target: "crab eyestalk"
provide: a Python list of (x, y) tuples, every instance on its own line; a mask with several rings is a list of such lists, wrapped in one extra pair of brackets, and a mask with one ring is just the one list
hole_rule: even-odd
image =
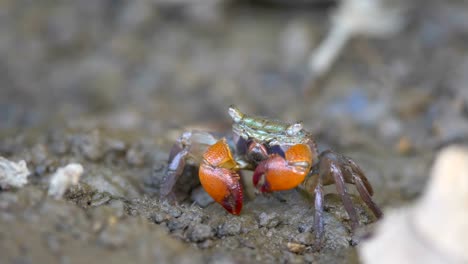
[(288, 127), (286, 131), (289, 136), (293, 136), (298, 134), (303, 128), (302, 122), (296, 122)]
[(202, 185), (205, 190), (215, 201), (221, 205), (230, 213), (236, 215), (240, 214), (242, 207), (243, 197), (243, 193), (240, 181), (240, 177), (237, 171), (237, 164), (232, 155), (226, 140), (223, 138), (208, 148), (203, 156), (203, 160), (199, 170), (199, 178)]
[(228, 110), (229, 114), (234, 122), (237, 123), (241, 121), (243, 119), (244, 115), (236, 106), (232, 105), (231, 105)]
[(309, 146), (305, 144), (299, 144), (290, 147), (285, 153), (285, 157), (275, 154), (271, 155), (270, 157), (259, 164), (256, 169), (253, 176), (253, 184), (262, 192), (269, 192), (293, 189), (303, 182), (311, 167), (312, 161), (312, 153)]

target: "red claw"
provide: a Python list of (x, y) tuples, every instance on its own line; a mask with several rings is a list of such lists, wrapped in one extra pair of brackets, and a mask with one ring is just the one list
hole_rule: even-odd
[(269, 192), (287, 190), (297, 187), (302, 182), (309, 171), (312, 163), (312, 153), (308, 145), (302, 144), (291, 146), (285, 153), (285, 158), (275, 154), (270, 156), (269, 158), (263, 161), (257, 166), (253, 175), (253, 184), (262, 192)]
[(236, 215), (240, 214), (242, 207), (243, 197), (243, 193), (240, 181), (240, 177), (236, 170), (237, 165), (227, 144), (225, 139), (221, 139), (216, 143), (208, 148), (203, 157), (204, 159), (199, 170), (199, 176), (201, 184), (205, 190), (216, 202), (220, 204), (230, 213)]

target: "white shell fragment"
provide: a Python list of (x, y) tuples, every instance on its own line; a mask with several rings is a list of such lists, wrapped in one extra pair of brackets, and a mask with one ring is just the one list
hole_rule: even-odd
[(0, 188), (4, 189), (12, 187), (19, 188), (25, 185), (28, 181), (27, 179), (30, 173), (24, 160), (19, 161), (17, 163), (4, 158), (0, 156)]
[(309, 71), (312, 77), (319, 78), (327, 72), (349, 39), (356, 35), (388, 37), (397, 32), (405, 25), (403, 12), (406, 9), (402, 7), (402, 3), (395, 0), (343, 0), (338, 8), (334, 13), (332, 17), (332, 26), (328, 35), (319, 46), (311, 55), (309, 61)]
[(81, 164), (71, 163), (64, 167), (59, 168), (51, 178), (49, 187), (48, 192), (48, 196), (52, 196), (56, 199), (60, 199), (66, 191), (69, 188), (74, 185), (78, 184), (80, 178), (83, 172), (83, 168)]
[(432, 171), (432, 175), (425, 194), (417, 201), (413, 205), (387, 212), (385, 219), (378, 226), (375, 237), (363, 243), (359, 249), (359, 253), (364, 263), (425, 263), (429, 264), (448, 263), (468, 263), (468, 149), (461, 147), (448, 147), (439, 154)]

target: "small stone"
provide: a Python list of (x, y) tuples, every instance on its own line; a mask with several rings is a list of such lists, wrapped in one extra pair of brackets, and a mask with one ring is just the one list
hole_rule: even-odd
[(214, 233), (212, 229), (209, 225), (203, 224), (197, 224), (192, 227), (187, 236), (191, 241), (196, 242), (200, 242), (205, 240), (214, 236)]
[(23, 186), (28, 183), (28, 177), (30, 173), (24, 160), (19, 161), (17, 163), (4, 158), (0, 156), (0, 187), (4, 189), (7, 188), (14, 187), (19, 188)]
[(64, 167), (58, 169), (56, 173), (51, 177), (48, 193), (49, 196), (53, 196), (56, 199), (60, 199), (67, 190), (69, 188), (74, 185), (77, 185), (80, 178), (83, 172), (83, 168), (81, 164), (71, 163)]
[(280, 223), (281, 222), (277, 214), (273, 212), (273, 213), (268, 214), (264, 212), (262, 212), (259, 217), (259, 225), (262, 227), (272, 228), (278, 226)]
[(227, 221), (219, 228), (218, 232), (217, 232), (219, 236), (227, 236), (227, 235), (231, 236), (239, 234), (241, 231), (242, 226), (240, 222), (241, 221), (235, 220), (237, 219), (234, 219)]
[(288, 250), (291, 252), (298, 254), (303, 254), (306, 248), (304, 245), (296, 243), (290, 242), (288, 242), (287, 245)]
[(413, 149), (412, 144), (409, 138), (405, 136), (404, 136), (400, 138), (396, 146), (396, 149), (398, 153), (403, 154), (408, 154)]
[(166, 213), (170, 215), (175, 218), (177, 218), (181, 216), (182, 214), (182, 210), (178, 207), (167, 202), (164, 202), (162, 207), (161, 209)]
[(182, 218), (184, 219), (173, 219), (167, 223), (167, 225), (168, 229), (172, 232), (178, 230), (185, 229), (188, 225), (189, 227), (190, 221), (187, 220), (187, 218)]
[(155, 212), (150, 216), (150, 220), (157, 224), (161, 224), (161, 223), (166, 221), (170, 218), (169, 217), (166, 213), (160, 212)]

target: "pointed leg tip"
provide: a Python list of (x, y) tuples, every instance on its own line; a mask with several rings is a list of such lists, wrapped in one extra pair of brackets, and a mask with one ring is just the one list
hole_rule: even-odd
[(223, 203), (222, 205), (226, 210), (227, 211), (231, 214), (236, 215), (240, 215), (242, 208), (242, 203), (238, 204), (227, 203)]

